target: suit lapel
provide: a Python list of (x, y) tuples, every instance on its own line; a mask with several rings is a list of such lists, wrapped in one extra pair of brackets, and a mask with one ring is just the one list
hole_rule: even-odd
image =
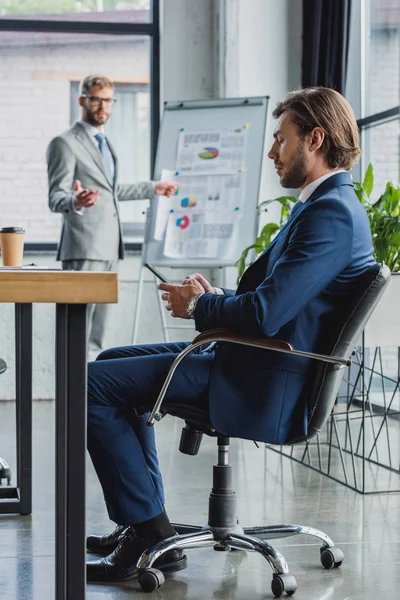
[(77, 139), (85, 148), (89, 153), (91, 157), (101, 172), (105, 180), (111, 189), (112, 188), (111, 184), (108, 179), (106, 174), (104, 165), (100, 150), (95, 147), (89, 136), (86, 132), (84, 128), (78, 122), (73, 126), (72, 130), (74, 134)]

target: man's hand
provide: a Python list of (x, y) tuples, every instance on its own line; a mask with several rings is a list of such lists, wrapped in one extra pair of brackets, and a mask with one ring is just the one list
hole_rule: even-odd
[(172, 181), (159, 181), (155, 183), (156, 187), (156, 195), (166, 196), (169, 197), (173, 196), (179, 187), (179, 183)]
[(82, 208), (88, 208), (95, 205), (99, 198), (99, 191), (97, 190), (82, 189), (81, 182), (78, 180), (76, 180), (74, 188), (75, 193), (74, 204), (76, 209), (78, 210)]
[(211, 286), (211, 285), (202, 275), (198, 273), (195, 273), (188, 276), (183, 280), (182, 285), (186, 285), (190, 280), (195, 280), (200, 283), (200, 284), (203, 288), (204, 292), (209, 293), (216, 294), (216, 292), (215, 288)]
[(167, 302), (166, 309), (171, 312), (171, 316), (187, 319), (189, 318), (187, 311), (187, 303), (189, 299), (198, 294), (206, 292), (205, 291), (201, 284), (195, 279), (188, 278), (187, 282), (183, 285), (178, 285), (166, 283), (160, 283), (157, 288), (163, 291), (162, 299)]

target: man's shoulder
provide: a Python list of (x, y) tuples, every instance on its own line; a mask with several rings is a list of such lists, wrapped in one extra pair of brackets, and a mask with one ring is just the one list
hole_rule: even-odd
[(74, 152), (74, 142), (76, 142), (76, 136), (77, 132), (74, 124), (73, 126), (61, 133), (52, 138), (48, 146), (48, 150), (57, 151), (61, 152), (70, 150), (70, 151)]
[(79, 132), (80, 132), (81, 127), (78, 123), (74, 123), (73, 125), (64, 131), (58, 134), (52, 138), (52, 142), (55, 141), (60, 141), (69, 142), (74, 140)]

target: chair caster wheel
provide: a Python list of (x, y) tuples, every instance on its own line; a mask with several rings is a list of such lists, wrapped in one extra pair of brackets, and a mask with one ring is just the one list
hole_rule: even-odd
[(340, 548), (334, 547), (329, 548), (325, 547), (320, 548), (321, 555), (320, 553), (320, 558), (322, 566), (326, 569), (330, 569), (339, 567), (344, 559), (344, 554)]
[(159, 570), (155, 568), (150, 568), (145, 570), (144, 570), (139, 574), (138, 581), (143, 591), (148, 592), (152, 592), (156, 590), (164, 583), (165, 579), (163, 573)]
[(296, 580), (293, 576), (288, 573), (283, 574), (274, 575), (271, 584), (271, 590), (275, 597), (280, 597), (285, 592), (289, 596), (293, 595), (297, 588), (297, 584)]

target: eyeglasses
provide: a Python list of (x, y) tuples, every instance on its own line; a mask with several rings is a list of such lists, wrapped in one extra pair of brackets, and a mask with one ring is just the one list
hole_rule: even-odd
[(114, 105), (116, 101), (116, 98), (102, 98), (94, 96), (89, 96), (85, 94), (82, 94), (82, 97), (87, 98), (92, 105), (95, 106), (99, 106), (103, 102), (106, 106), (110, 107)]

